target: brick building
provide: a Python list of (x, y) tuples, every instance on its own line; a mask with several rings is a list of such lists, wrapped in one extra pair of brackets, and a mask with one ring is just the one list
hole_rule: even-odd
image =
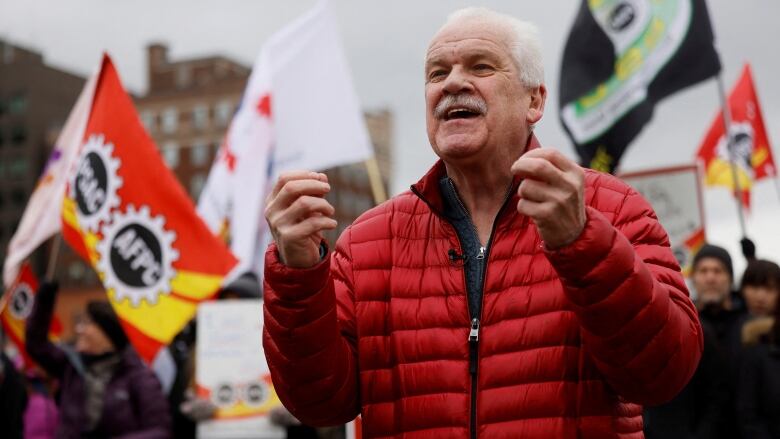
[[(233, 114), (237, 108), (251, 69), (222, 56), (205, 57), (173, 61), (169, 58), (167, 46), (153, 43), (147, 49), (149, 91), (135, 101), (141, 118), (157, 145), (164, 159), (196, 202), (205, 182), (211, 165)], [(327, 234), (330, 242), (360, 214), (374, 205), (366, 168), (361, 164), (338, 167), (327, 171), (334, 191), (328, 197), (336, 209), (339, 223), (339, 231)], [(387, 110), (365, 113), (366, 121), (386, 188), (388, 188), (391, 162), (392, 118)]]
[[(250, 73), (249, 68), (223, 56), (213, 56), (171, 61), (166, 45), (153, 44), (147, 47), (148, 91), (134, 99), (141, 119), (158, 147), (163, 158), (196, 203), (216, 153), (239, 102)], [(54, 142), (84, 83), (84, 79), (45, 65), (40, 54), (0, 41), (0, 174), (0, 261), (4, 256), (5, 250)], [(59, 254), (55, 276), (63, 286), (57, 304), (57, 312), (66, 330), (65, 337), (71, 337), (73, 319), (80, 313), (85, 301), (106, 296), (94, 271), (63, 243)], [(326, 234), (332, 245), (339, 233), (360, 214), (374, 205), (369, 179), (364, 164), (353, 164), (327, 170), (333, 189), (328, 198), (336, 209), (339, 230)], [(366, 112), (366, 120), (386, 189), (390, 187), (392, 124), (391, 114), (385, 110)], [(46, 269), (48, 244), (33, 257), (35, 272), (42, 276)]]

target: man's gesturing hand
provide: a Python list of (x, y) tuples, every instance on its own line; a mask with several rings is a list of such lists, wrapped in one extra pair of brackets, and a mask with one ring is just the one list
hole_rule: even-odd
[(584, 200), (584, 171), (575, 163), (556, 150), (546, 149), (534, 149), (521, 156), (511, 167), (512, 173), (518, 175), (523, 179), (518, 189), (519, 201), (517, 207), (519, 213), (529, 216), (534, 221), (547, 248), (554, 249), (564, 247), (578, 238), (584, 227), (586, 219)]
[(326, 174), (306, 171), (292, 171), (281, 174), (266, 202), (265, 216), (278, 249), (281, 262), (292, 268), (310, 268), (320, 261), (320, 245), (323, 238), (322, 231), (336, 228), (337, 224), (333, 216), (335, 211), (333, 207), (324, 197), (330, 190)]

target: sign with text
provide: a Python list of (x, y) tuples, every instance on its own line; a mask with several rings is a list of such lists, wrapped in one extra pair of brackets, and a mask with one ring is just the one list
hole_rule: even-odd
[(668, 234), (673, 252), (679, 263), (683, 272), (687, 277), (693, 256), (705, 242), (705, 235), (703, 207), (698, 168), (694, 165), (677, 166), (624, 174), (619, 177), (636, 189), (650, 203), (664, 228)]
[(268, 414), (271, 409), (281, 404), (274, 390), (262, 346), (263, 313), (261, 300), (229, 300), (216, 302), (204, 302), (198, 306), (198, 325), (196, 375), (198, 396), (210, 399), (217, 408), (215, 419), (198, 424), (198, 438), (246, 438), (281, 439), (285, 437), (285, 430), (269, 424)]

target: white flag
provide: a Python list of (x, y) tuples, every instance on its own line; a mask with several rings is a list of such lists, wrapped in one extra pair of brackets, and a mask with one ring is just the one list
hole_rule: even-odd
[(323, 0), (303, 16), (273, 35), (263, 47), (255, 64), (239, 108), (232, 122), (199, 200), (198, 210), (213, 232), (228, 237), (231, 249), (240, 261), (238, 271), (250, 270), (262, 276), (264, 219), (262, 213), (266, 194), (279, 172), (294, 169), (321, 170), (344, 164), (366, 160), (372, 155), (372, 148), (333, 15), (328, 0)]
[(97, 79), (97, 75), (93, 74), (87, 81), (67, 119), (52, 151), (42, 174), (29, 200), (18, 227), (9, 244), (3, 271), (3, 279), (6, 289), (15, 280), (21, 263), (43, 242), (61, 230), (61, 210), (65, 189), (67, 173), (78, 154), (92, 105)]

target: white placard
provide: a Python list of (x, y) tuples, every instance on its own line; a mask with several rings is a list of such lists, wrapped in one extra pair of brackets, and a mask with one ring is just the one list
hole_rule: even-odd
[(694, 165), (688, 165), (679, 167), (656, 169), (620, 175), (620, 177), (638, 191), (651, 205), (669, 236), (672, 249), (684, 272), (688, 270), (692, 257), (705, 240), (702, 197), (699, 181), (698, 168)]
[(198, 423), (198, 438), (244, 438), (281, 439), (285, 437), (285, 430), (271, 425), (268, 420), (268, 411), (280, 403), (271, 383), (270, 375), (262, 347), (262, 335), (263, 317), (261, 300), (227, 300), (201, 303), (198, 307), (198, 323), (196, 377), (198, 395), (210, 399), (219, 408), (214, 420)]

